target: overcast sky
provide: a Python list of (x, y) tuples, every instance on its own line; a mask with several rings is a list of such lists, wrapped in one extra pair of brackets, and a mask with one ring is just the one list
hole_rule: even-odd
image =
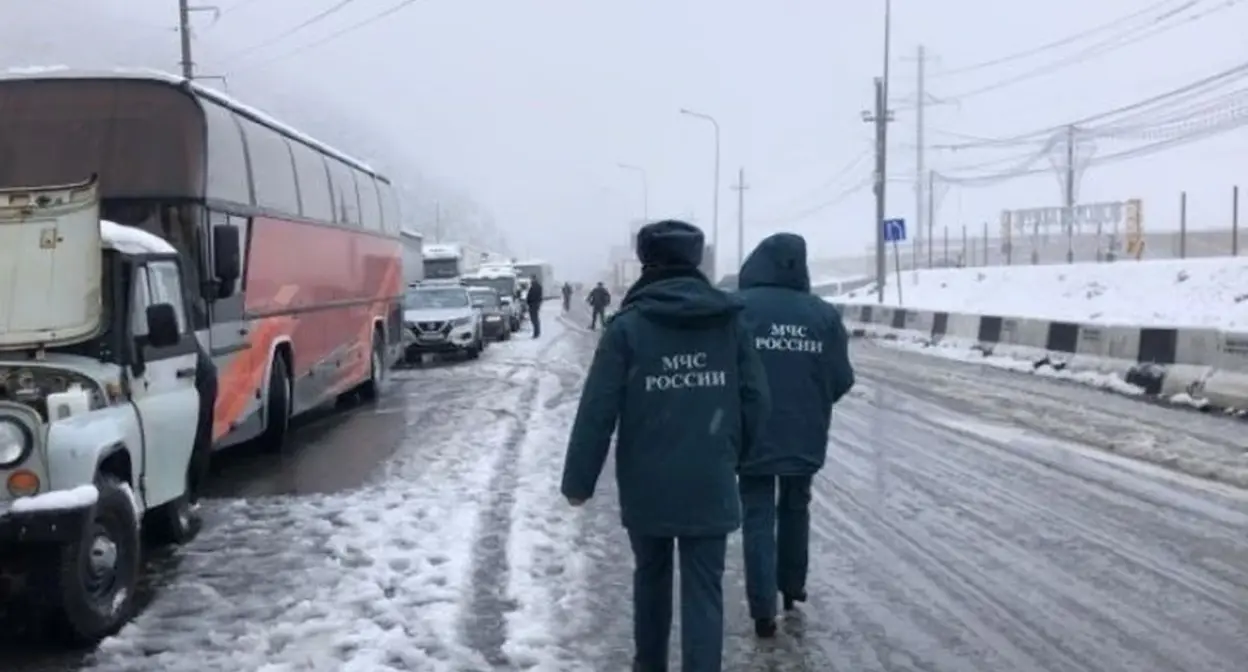
[[(207, 12), (195, 15), (197, 58), (202, 74), (227, 74), (231, 93), (340, 142), (347, 153), (367, 153), (401, 181), (426, 185), (414, 210), (427, 234), (433, 232), (431, 201), (447, 199), (447, 231), (472, 212), (453, 191), (474, 201), (505, 236), (515, 254), (549, 258), (565, 276), (585, 277), (601, 273), (609, 245), (625, 242), (629, 219), (643, 215), (642, 175), (617, 167), (622, 162), (646, 169), (650, 216), (689, 216), (710, 233), (714, 144), (710, 124), (678, 114), (682, 106), (715, 116), (722, 127), (721, 235), (727, 259), (736, 258), (737, 199), (731, 188), (739, 166), (746, 169), (746, 247), (776, 229), (803, 233), (818, 257), (860, 253), (873, 237), (869, 157), (871, 129), (860, 116), (872, 103), (872, 78), (882, 71), (883, 0), (417, 0), (389, 17), (326, 42), (326, 38), (403, 1), (357, 0), (300, 30), (294, 28), (343, 0), (218, 0), (224, 13), (215, 25)], [(916, 47), (928, 46), (929, 93), (951, 102), (928, 108), (928, 140), (933, 146), (1030, 133), (1141, 100), (1248, 60), (1243, 27), (1248, 24), (1248, 2), (1237, 0), (1049, 0), (1043, 3), (990, 0), (896, 0), (894, 4), (889, 214), (914, 219)], [(0, 65), (144, 63), (174, 70), (178, 60), (176, 0), (3, 0), (6, 20), (0, 23)], [(1143, 197), (1147, 229), (1175, 226), (1180, 190), (1189, 190), (1189, 218), (1194, 229), (1228, 225), (1232, 184), (1248, 184), (1248, 131), (1237, 130), (1140, 158), (1092, 166), (1080, 181), (1080, 202)], [(1061, 204), (1057, 172), (1049, 170), (1030, 177), (974, 187), (939, 187), (936, 229), (998, 222), (1001, 209)], [(1202, 97), (1217, 104), (1186, 127), (1148, 114), (1128, 136), (1080, 143), (1080, 158), (1103, 156), (1197, 131), (1229, 114), (1248, 112), (1248, 98), (1226, 99), (1243, 80)], [(929, 150), (928, 167), (947, 174), (982, 175), (1004, 171), (1044, 148), (1045, 134), (999, 149)], [(1058, 47), (969, 72), (941, 74), (1076, 35), (1133, 13), (1141, 15)], [(1166, 9), (1179, 10), (1170, 21), (1154, 22)], [(980, 93), (974, 91), (1009, 80), (1013, 83)]]

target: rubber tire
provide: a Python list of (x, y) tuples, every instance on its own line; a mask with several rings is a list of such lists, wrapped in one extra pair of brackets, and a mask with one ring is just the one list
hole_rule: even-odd
[[(48, 594), (54, 597), (52, 620), (58, 632), (74, 644), (91, 645), (119, 631), (130, 619), (135, 609), (135, 601), (142, 564), (142, 546), (138, 520), (131, 495), (125, 490), (122, 481), (110, 475), (101, 474), (94, 480), (99, 492), (99, 498), (92, 514), (79, 539), (57, 549), (57, 560), (53, 568), (53, 590)], [(96, 608), (85, 592), (82, 572), (95, 524), (103, 520), (118, 545), (117, 573), (119, 590), (113, 592), (114, 596), (125, 593), (121, 600), (109, 600), (114, 607), (106, 613)]]
[[(275, 355), (270, 374), (266, 413), (266, 426), (259, 438), (260, 445), (266, 450), (273, 452), (281, 452), (285, 450), (290, 428), (292, 391), (288, 367), (282, 355)], [(280, 421), (275, 423), (271, 421), (275, 414)]]
[(370, 378), (359, 387), (359, 396), (366, 401), (375, 401), (381, 397), (386, 372), (383, 354), (385, 347), (380, 331), (374, 330), (370, 355)]
[(479, 338), (466, 352), (467, 359), (474, 360), (479, 359), (480, 356), (484, 348), (482, 340)]

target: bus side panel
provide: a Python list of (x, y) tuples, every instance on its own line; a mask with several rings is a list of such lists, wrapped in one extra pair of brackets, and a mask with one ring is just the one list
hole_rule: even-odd
[[(274, 334), (273, 338), (287, 337), (292, 344), (296, 413), (309, 409), (362, 382), (368, 377), (373, 325), (376, 319), (387, 320), (401, 292), (402, 272), (400, 241), (340, 228), (256, 216), (252, 222), (244, 313), (252, 317), (286, 317), (279, 322), (287, 332)], [(267, 336), (257, 334), (253, 347)]]

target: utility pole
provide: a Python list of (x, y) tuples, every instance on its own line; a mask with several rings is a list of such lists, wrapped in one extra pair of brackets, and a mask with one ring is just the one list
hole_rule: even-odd
[(916, 240), (912, 243), (913, 253), (913, 268), (917, 269), (920, 249), (920, 240), (930, 246), (930, 235), (924, 236), (924, 225), (932, 213), (924, 211), (925, 137), (925, 121), (926, 93), (925, 85), (926, 67), (926, 51), (924, 45), (918, 45), (916, 58), (917, 66), (916, 125), (916, 170), (915, 193), (915, 230)]
[(738, 275), (743, 264), (744, 256), (744, 231), (745, 227), (744, 208), (744, 193), (750, 187), (745, 183), (744, 170), (743, 166), (739, 171), (737, 184), (731, 186), (732, 189), (738, 192), (738, 258), (737, 269)]
[(441, 214), (440, 201), (435, 201), (435, 243), (442, 243), (442, 218)]
[(876, 275), (878, 300), (881, 304), (885, 302), (885, 285), (887, 273), (886, 262), (886, 246), (884, 236), (884, 222), (887, 217), (886, 208), (887, 126), (893, 120), (891, 111), (887, 109), (887, 92), (884, 78), (877, 77), (874, 81), (875, 89), (875, 104), (873, 112), (863, 112), (863, 121), (874, 124), (875, 132), (875, 172), (874, 176), (876, 203), (875, 223), (876, 233)]
[(1075, 162), (1076, 126), (1072, 124), (1067, 127), (1066, 140), (1066, 146), (1063, 215), (1063, 220), (1066, 230), (1068, 247), (1067, 254), (1067, 263), (1074, 263), (1074, 217), (1076, 169)]
[[(181, 48), (181, 60), (180, 64), (183, 77), (188, 80), (195, 80), (195, 64), (192, 57), (192, 46), (191, 13), (196, 12), (212, 12), (214, 22), (220, 17), (220, 9), (215, 6), (191, 6), (188, 0), (179, 0), (179, 28)], [(218, 76), (213, 79), (223, 79)]]

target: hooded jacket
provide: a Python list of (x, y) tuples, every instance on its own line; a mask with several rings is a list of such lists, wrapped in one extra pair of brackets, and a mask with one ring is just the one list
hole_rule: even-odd
[(811, 294), (805, 239), (795, 234), (776, 234), (763, 240), (744, 262), (740, 274), (738, 295), (745, 307), (745, 322), (751, 326), (753, 342), (764, 364), (774, 408), (753, 448), (744, 458), (740, 473), (748, 475), (811, 475), (825, 465), (832, 408), (854, 385), (854, 372), (848, 356), (848, 336), (839, 312), (830, 304)]
[(638, 252), (644, 271), (604, 330), (588, 374), (569, 443), (562, 480), (562, 493), (570, 499), (588, 499), (593, 495), (608, 453), (612, 434), (618, 429), (615, 463), (623, 526), (636, 533), (657, 536), (720, 536), (739, 528), (742, 519), (735, 475), (742, 455), (748, 453), (766, 415), (768, 403), (764, 375), (750, 337), (740, 320), (741, 302), (713, 287), (697, 269), (702, 254), (702, 233), (684, 222), (665, 221), (647, 225), (638, 233)]

